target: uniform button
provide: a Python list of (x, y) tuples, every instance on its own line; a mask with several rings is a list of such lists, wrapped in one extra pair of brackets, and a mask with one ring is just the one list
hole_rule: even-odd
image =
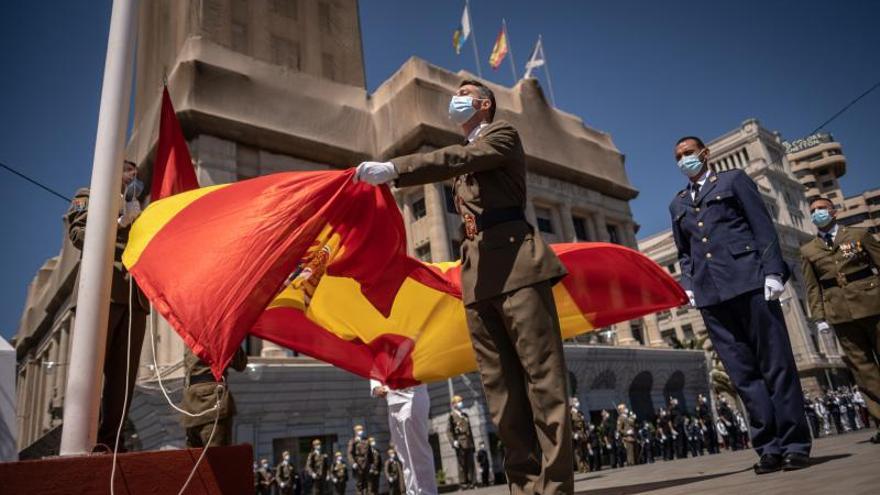
[(748, 245), (746, 245), (745, 248), (746, 249), (748, 250), (749, 248), (750, 250), (750, 246)]
[(509, 240), (511, 243), (515, 242), (515, 237), (511, 236), (509, 239)]
[(696, 207), (695, 210), (696, 212), (700, 212), (700, 207)]
[(721, 198), (719, 194), (717, 197), (716, 195), (716, 200), (720, 200)]
[(704, 223), (701, 221), (699, 221), (697, 225), (699, 226), (697, 227), (703, 227)]
[(710, 253), (706, 253), (706, 257), (707, 259), (711, 259), (712, 258), (712, 254)]
[(707, 243), (708, 242), (708, 238), (707, 237), (703, 237), (702, 240), (703, 243)]

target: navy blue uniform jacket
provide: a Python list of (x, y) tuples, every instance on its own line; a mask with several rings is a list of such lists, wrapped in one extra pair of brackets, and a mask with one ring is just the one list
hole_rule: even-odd
[(778, 274), (785, 282), (791, 273), (782, 256), (777, 234), (762, 197), (755, 184), (742, 169), (718, 173), (712, 172), (695, 199), (691, 200), (691, 191), (687, 188), (679, 192), (670, 204), (673, 234), (681, 267), (681, 285), (694, 293), (696, 306), (700, 308), (717, 304), (754, 290), (764, 288), (765, 275)]

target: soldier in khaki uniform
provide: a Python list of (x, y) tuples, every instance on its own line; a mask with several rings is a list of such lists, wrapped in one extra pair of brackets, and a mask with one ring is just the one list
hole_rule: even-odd
[(369, 476), (369, 469), (373, 462), (372, 450), (369, 445), (368, 440), (364, 438), (364, 429), (362, 425), (354, 425), (354, 437), (349, 441), (347, 449), (348, 460), (350, 465), (355, 482), (356, 493), (359, 495), (364, 495), (368, 493)]
[[(149, 304), (122, 264), (121, 258), (127, 244), (131, 225), (140, 212), (139, 197), (144, 187), (137, 178), (137, 169), (134, 163), (127, 161), (123, 163), (123, 173), (120, 191), (123, 201), (123, 207), (117, 222), (106, 348), (100, 422), (96, 442), (110, 449), (114, 447), (118, 426), (129, 411), (122, 409), (126, 400), (130, 404), (137, 374), (145, 331), (146, 316), (149, 310)], [(77, 249), (82, 249), (87, 225), (90, 192), (88, 188), (78, 189), (64, 218), (70, 240)], [(71, 299), (76, 302), (79, 283), (77, 279)], [(126, 452), (125, 445), (120, 445), (118, 451)], [(128, 372), (128, 387), (126, 390), (126, 368)], [(128, 338), (130, 324), (130, 344)]]
[(345, 495), (348, 478), (348, 468), (344, 460), (341, 452), (337, 451), (335, 454), (335, 460), (331, 468), (331, 481), (333, 485), (335, 495)]
[(451, 410), (448, 421), (447, 436), (455, 451), (458, 465), (458, 483), (461, 488), (472, 488), (475, 484), (475, 445), (468, 415), (463, 410), (463, 399), (456, 394), (451, 401)]
[(321, 447), (321, 441), (315, 438), (312, 442), (312, 450), (307, 457), (305, 468), (306, 474), (310, 477), (312, 495), (323, 495), (325, 491), (325, 482), (329, 477), (329, 468), (330, 461), (328, 455), (322, 452)]
[(403, 466), (400, 460), (397, 456), (395, 449), (392, 447), (387, 450), (388, 458), (385, 463), (384, 467), (384, 471), (388, 485), (389, 495), (402, 495), (405, 493), (404, 474)]
[(383, 466), (381, 453), (376, 446), (376, 442), (373, 437), (369, 437), (368, 442), (370, 449), (370, 460), (368, 468), (368, 478), (367, 491), (368, 495), (379, 495), (379, 488)]
[(507, 122), (494, 120), (496, 105), (493, 91), (478, 81), (463, 81), (449, 105), (449, 117), (459, 125), (468, 143), (451, 145), (430, 152), (399, 157), (387, 162), (365, 162), (358, 165), (355, 180), (377, 185), (394, 181), (399, 188), (453, 179), (454, 202), (463, 222), (463, 239), (461, 245), (461, 286), (468, 324), (490, 412), (506, 451), (505, 466), (511, 493), (573, 493), (571, 426), (566, 388), (567, 374), (552, 286), (568, 273), (534, 227), (527, 222), (524, 213), (527, 201), (525, 156), (518, 132)]
[[(181, 405), (183, 409), (193, 414), (197, 414), (210, 410), (219, 404), (215, 411), (195, 417), (182, 414), (181, 423), (186, 430), (186, 445), (191, 448), (229, 445), (232, 441), (233, 418), (236, 412), (234, 400), (226, 384), (216, 381), (209, 366), (186, 347), (184, 355), (184, 365), (186, 370), (184, 391)], [(233, 357), (229, 366), (238, 371), (242, 371), (247, 367), (248, 358), (240, 347)], [(214, 431), (215, 418), (218, 422)]]
[(625, 404), (619, 404), (617, 407), (618, 414), (616, 428), (619, 436), (623, 441), (627, 465), (635, 465), (636, 457), (635, 449), (636, 443), (635, 421), (630, 415), (628, 410)]
[(571, 407), (572, 428), (573, 436), (573, 448), (575, 455), (576, 462), (575, 467), (579, 472), (587, 472), (589, 469), (588, 448), (589, 450), (587, 421), (584, 415), (579, 409), (579, 401), (576, 397), (572, 397), (570, 401)]
[(293, 495), (295, 487), (298, 481), (298, 475), (296, 472), (296, 468), (291, 464), (289, 451), (284, 451), (282, 454), (282, 462), (277, 465), (275, 471), (275, 479), (278, 486), (278, 491), (280, 495)]
[[(811, 315), (820, 331), (829, 331), (832, 324), (845, 354), (845, 361), (855, 376), (869, 411), (876, 421), (880, 420), (880, 370), (876, 355), (880, 355), (880, 280), (878, 269), (880, 262), (880, 244), (867, 230), (841, 226), (836, 223), (834, 204), (824, 197), (812, 201), (810, 206), (812, 222), (819, 228), (818, 236), (801, 247), (802, 265)], [(870, 439), (874, 443), (880, 443), (880, 430)]]

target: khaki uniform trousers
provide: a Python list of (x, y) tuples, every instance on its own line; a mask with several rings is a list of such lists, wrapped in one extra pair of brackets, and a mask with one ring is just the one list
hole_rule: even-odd
[(880, 314), (844, 323), (838, 323), (833, 325), (837, 336), (844, 352), (844, 360), (855, 376), (857, 384), (864, 398), (870, 414), (876, 421), (880, 421), (880, 366), (875, 355), (880, 356)]
[(550, 282), (541, 282), (493, 298), (476, 302), (466, 307), (467, 320), (490, 412), (505, 450), (505, 468), (511, 494), (573, 494), (573, 460), (571, 424), (567, 388), (567, 374), (558, 320)]

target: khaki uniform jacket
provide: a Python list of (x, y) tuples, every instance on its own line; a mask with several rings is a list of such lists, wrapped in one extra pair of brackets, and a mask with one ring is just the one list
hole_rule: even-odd
[[(388, 482), (390, 493), (404, 493), (405, 491), (403, 475), (403, 467), (401, 461), (396, 458), (388, 458), (385, 463), (384, 470), (387, 482)], [(392, 485), (396, 485), (396, 491), (392, 489)]]
[(587, 423), (584, 415), (579, 409), (572, 409), (571, 419), (572, 423), (572, 430), (575, 441), (585, 441), (587, 437)]
[(475, 449), (473, 436), (468, 416), (465, 412), (452, 411), (449, 416), (447, 436), (450, 443), (458, 441), (460, 449)]
[[(880, 280), (876, 269), (880, 264), (880, 243), (866, 230), (862, 229), (839, 226), (832, 249), (828, 247), (823, 240), (817, 237), (800, 247), (802, 266), (811, 316), (815, 321), (824, 320), (832, 324), (847, 322), (880, 314)], [(874, 268), (874, 275), (839, 286), (823, 288), (820, 280), (842, 280), (841, 275), (852, 274), (862, 270)]]
[[(186, 348), (184, 358), (184, 365), (186, 369), (185, 385), (182, 402), (182, 408), (192, 413), (199, 413), (210, 409), (215, 405), (217, 400), (216, 396), (218, 384), (214, 381), (197, 383), (190, 386), (191, 377), (202, 375), (211, 375), (211, 368), (190, 350)], [(223, 394), (218, 412), (221, 420), (235, 415), (236, 411), (233, 398), (228, 389)], [(212, 423), (215, 419), (215, 414), (207, 414), (199, 417), (193, 417), (182, 415), (181, 423), (186, 428)], [(238, 371), (244, 371), (248, 363), (247, 355), (239, 347), (229, 366)]]
[(332, 469), (332, 475), (334, 484), (340, 484), (344, 486), (348, 479), (348, 472), (347, 465), (343, 462), (334, 462)]
[(354, 437), (348, 443), (347, 453), (350, 466), (353, 470), (357, 469), (363, 472), (364, 471), (369, 468), (372, 463), (372, 451), (367, 440)]
[(313, 477), (313, 478), (322, 480), (327, 478), (330, 460), (328, 455), (324, 453), (317, 453), (312, 450), (307, 457), (305, 469), (308, 475)]
[[(122, 264), (122, 255), (127, 245), (130, 228), (117, 226), (111, 292), (111, 303), (124, 305), (128, 305), (130, 275)], [(82, 250), (85, 236), (85, 232), (88, 216), (88, 211), (90, 192), (89, 188), (80, 188), (76, 192), (64, 218), (69, 238), (71, 242), (77, 249)], [(131, 309), (149, 311), (149, 302), (140, 291), (135, 282), (134, 287), (136, 305)], [(76, 304), (79, 282), (78, 273), (71, 300)]]
[[(453, 188), (456, 208), (461, 216), (472, 215), (477, 217), (487, 211), (511, 208), (525, 210), (527, 197), (525, 156), (518, 133), (508, 122), (496, 121), (486, 126), (472, 143), (449, 146), (425, 153), (408, 155), (391, 160), (399, 175), (396, 183), (399, 188), (454, 179)], [(532, 225), (518, 220), (499, 224), (476, 234), (473, 239), (463, 238), (461, 246), (461, 281), (463, 302), (467, 305), (548, 280), (556, 282), (568, 272)]]

